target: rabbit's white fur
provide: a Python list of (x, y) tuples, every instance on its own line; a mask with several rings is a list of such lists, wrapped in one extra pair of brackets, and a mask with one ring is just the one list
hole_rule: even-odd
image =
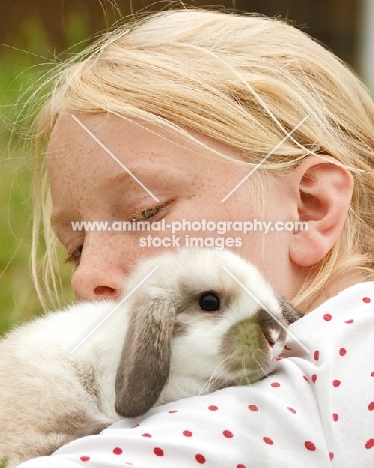
[[(205, 249), (182, 249), (175, 253), (168, 253), (143, 261), (125, 285), (126, 294), (135, 288), (154, 267), (159, 267), (76, 351), (70, 353), (92, 329), (113, 310), (115, 304), (110, 302), (82, 303), (61, 311), (50, 313), (10, 332), (0, 343), (0, 458), (9, 457), (9, 468), (36, 456), (49, 454), (73, 439), (100, 432), (103, 428), (125, 416), (138, 416), (154, 406), (192, 395), (207, 393), (226, 386), (251, 382), (265, 375), (271, 360), (282, 351), (286, 333), (272, 317), (261, 309), (265, 308), (282, 323), (291, 322), (299, 317), (298, 312), (276, 294), (252, 265), (230, 252)], [(199, 305), (199, 299), (202, 292), (214, 292), (220, 299), (220, 310), (211, 312), (202, 311)], [(260, 302), (255, 301), (221, 266), (226, 267)]]

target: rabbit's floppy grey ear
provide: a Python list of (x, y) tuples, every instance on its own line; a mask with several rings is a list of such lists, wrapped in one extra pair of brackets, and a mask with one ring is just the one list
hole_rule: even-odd
[(176, 311), (176, 305), (170, 294), (164, 294), (152, 296), (145, 294), (134, 301), (115, 381), (115, 409), (119, 415), (126, 417), (136, 417), (145, 413), (155, 404), (168, 380), (171, 355), (171, 343)]
[(281, 307), (282, 318), (283, 317), (289, 326), (291, 324), (294, 322), (304, 316), (304, 314), (300, 311), (288, 301), (282, 295), (278, 294), (277, 297)]

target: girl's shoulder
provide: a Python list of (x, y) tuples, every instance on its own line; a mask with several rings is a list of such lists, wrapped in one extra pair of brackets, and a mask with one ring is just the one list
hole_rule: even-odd
[(374, 281), (358, 283), (343, 290), (320, 305), (290, 326), (290, 333), (297, 332), (303, 333), (308, 329), (314, 329), (320, 333), (323, 330), (338, 331), (339, 327), (345, 328), (345, 325), (351, 325), (360, 320), (371, 320), (374, 316)]
[[(289, 328), (288, 337), (283, 355), (287, 357), (296, 356), (314, 362), (314, 352), (324, 350), (324, 355), (328, 356), (333, 353), (336, 346), (342, 347), (358, 340), (362, 341), (371, 335), (374, 341), (374, 282), (358, 283), (343, 290), (294, 323)], [(364, 352), (365, 343), (361, 345), (355, 345), (356, 352)]]

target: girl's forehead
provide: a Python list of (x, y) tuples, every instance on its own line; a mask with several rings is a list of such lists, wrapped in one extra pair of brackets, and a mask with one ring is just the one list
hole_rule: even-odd
[(218, 163), (228, 167), (233, 162), (221, 156), (231, 158), (236, 157), (233, 151), (223, 145), (204, 136), (182, 130), (182, 134), (160, 126), (139, 120), (126, 120), (113, 114), (66, 114), (59, 117), (52, 132), (47, 149), (47, 160), (48, 170), (53, 170), (53, 166), (67, 166), (92, 164), (96, 161), (110, 166), (114, 163), (120, 166), (127, 162), (132, 163), (164, 164), (166, 168), (179, 168), (181, 164), (190, 169), (192, 165), (206, 167)]

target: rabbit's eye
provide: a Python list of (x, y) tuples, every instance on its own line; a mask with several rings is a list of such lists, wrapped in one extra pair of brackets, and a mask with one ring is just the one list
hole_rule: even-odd
[(212, 292), (208, 292), (201, 294), (201, 295), (199, 299), (199, 304), (200, 308), (204, 311), (211, 312), (218, 311), (220, 308), (220, 300), (217, 294), (216, 294)]

